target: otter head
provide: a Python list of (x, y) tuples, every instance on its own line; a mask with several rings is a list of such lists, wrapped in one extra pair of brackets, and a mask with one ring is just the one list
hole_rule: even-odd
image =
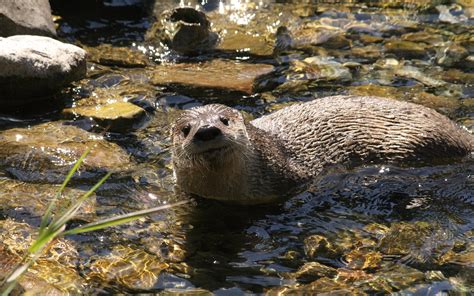
[(277, 140), (266, 136), (264, 132), (250, 125), (246, 125), (242, 116), (237, 110), (218, 104), (213, 104), (187, 110), (176, 121), (172, 128), (172, 144), (173, 168), (177, 186), (184, 192), (194, 194), (201, 197), (242, 204), (253, 204), (264, 203), (281, 199), (282, 193), (295, 183), (288, 171), (292, 168), (285, 162), (286, 157)]
[(172, 149), (173, 157), (173, 161), (175, 168), (192, 168), (201, 170), (205, 169), (212, 170), (218, 169), (220, 166), (224, 166), (237, 157), (243, 157), (238, 154), (246, 150), (244, 148), (249, 142), (246, 127), (242, 115), (236, 110), (220, 104), (205, 105), (207, 106), (193, 108), (184, 112), (176, 121), (172, 128), (172, 139), (173, 145)]

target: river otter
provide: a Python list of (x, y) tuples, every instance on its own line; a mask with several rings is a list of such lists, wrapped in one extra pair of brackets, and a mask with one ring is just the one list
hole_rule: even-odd
[(172, 129), (172, 148), (174, 172), (178, 186), (185, 192), (208, 198), (244, 204), (258, 204), (279, 200), (292, 193), (297, 188), (322, 172), (326, 166), (337, 165), (351, 167), (362, 164), (405, 162), (412, 161), (423, 162), (469, 155), (474, 146), (474, 137), (444, 116), (431, 109), (419, 105), (378, 97), (348, 96), (332, 96), (285, 108), (274, 113), (246, 123), (238, 111), (223, 105), (213, 104), (187, 110), (176, 121)]

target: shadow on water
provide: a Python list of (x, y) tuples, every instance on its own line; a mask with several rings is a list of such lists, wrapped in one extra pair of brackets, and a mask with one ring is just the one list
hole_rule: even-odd
[[(267, 238), (265, 233), (253, 233), (253, 226), (255, 222), (264, 219), (268, 215), (278, 215), (281, 211), (281, 206), (276, 205), (270, 206), (259, 206), (251, 207), (227, 205), (218, 202), (199, 199), (196, 206), (189, 215), (189, 223), (194, 226), (188, 231), (185, 247), (189, 255), (186, 261), (194, 269), (193, 282), (196, 286), (211, 290), (235, 286), (229, 279), (233, 277), (259, 275), (259, 271), (252, 268), (256, 264), (252, 262), (241, 262), (246, 259), (241, 257), (241, 253), (258, 243), (258, 236), (262, 235)], [(271, 258), (271, 254), (266, 254)]]

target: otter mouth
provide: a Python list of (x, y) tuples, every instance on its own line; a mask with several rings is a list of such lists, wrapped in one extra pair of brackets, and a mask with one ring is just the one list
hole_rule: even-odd
[(198, 153), (200, 155), (209, 156), (221, 154), (226, 152), (230, 150), (231, 149), (230, 146), (223, 146), (219, 147), (216, 147), (207, 149), (202, 151)]

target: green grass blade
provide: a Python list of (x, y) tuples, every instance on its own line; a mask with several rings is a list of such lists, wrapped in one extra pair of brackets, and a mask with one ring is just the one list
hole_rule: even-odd
[(75, 234), (81, 233), (88, 232), (122, 224), (144, 217), (148, 215), (162, 210), (167, 209), (184, 204), (190, 201), (182, 201), (176, 203), (152, 208), (134, 212), (122, 215), (115, 216), (110, 218), (87, 224), (83, 226), (66, 231), (62, 233), (62, 235)]
[(40, 251), (45, 246), (50, 242), (57, 236), (65, 229), (65, 225), (62, 225), (64, 226), (54, 230), (46, 229), (46, 231), (34, 241), (34, 243), (29, 247), (28, 251), (33, 254), (34, 254)]
[(17, 284), (17, 282), (15, 281), (10, 283), (6, 286), (6, 287), (1, 293), (0, 295), (3, 296), (8, 296), (13, 289), (14, 289)]
[(58, 218), (52, 221), (49, 227), (53, 230), (57, 229), (61, 227), (74, 217), (74, 216), (77, 212), (84, 201), (92, 195), (110, 176), (113, 173), (109, 172), (97, 183), (87, 192), (83, 195), (72, 205), (62, 213), (58, 216)]
[(68, 173), (60, 188), (58, 190), (55, 196), (51, 201), (48, 206), (45, 213), (42, 218), (40, 225), (39, 234), (41, 235), (45, 230), (47, 223), (50, 221), (52, 212), (54, 210), (56, 202), (59, 198), (72, 177), (78, 169), (87, 155), (89, 154), (92, 148), (93, 147), (90, 147), (86, 149), (86, 150), (77, 161), (75, 164)]

